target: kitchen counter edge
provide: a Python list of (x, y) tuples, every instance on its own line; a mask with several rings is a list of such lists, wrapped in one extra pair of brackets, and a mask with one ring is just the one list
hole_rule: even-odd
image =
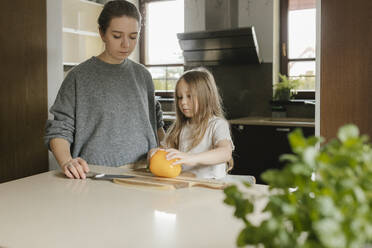
[(243, 118), (233, 119), (229, 120), (230, 125), (231, 124), (244, 125), (254, 125), (273, 126), (285, 126), (306, 127), (315, 127), (315, 120), (310, 118), (282, 118), (260, 117), (245, 117)]

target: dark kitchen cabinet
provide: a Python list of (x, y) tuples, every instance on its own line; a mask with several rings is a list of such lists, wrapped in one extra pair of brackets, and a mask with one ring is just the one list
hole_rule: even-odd
[[(276, 126), (254, 125), (248, 125), (234, 124), (231, 126), (233, 139), (235, 145), (235, 149), (233, 153), (234, 163), (234, 167), (230, 174), (241, 175), (251, 175), (255, 176), (257, 183), (265, 183), (260, 179), (260, 174), (265, 171), (272, 168), (282, 168), (283, 164), (279, 160), (280, 155), (287, 153), (291, 153), (291, 151), (287, 137), (289, 133), (299, 127), (287, 126)], [(314, 127), (301, 127), (305, 136), (309, 136), (314, 135)]]

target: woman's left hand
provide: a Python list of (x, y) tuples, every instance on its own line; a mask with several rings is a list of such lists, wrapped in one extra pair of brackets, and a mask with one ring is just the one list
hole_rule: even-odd
[(168, 153), (166, 157), (168, 160), (177, 159), (178, 159), (177, 161), (173, 162), (173, 165), (179, 164), (183, 164), (189, 166), (193, 166), (197, 165), (195, 154), (191, 154), (178, 151), (180, 150), (175, 149), (171, 148), (173, 149), (166, 149), (167, 154)]

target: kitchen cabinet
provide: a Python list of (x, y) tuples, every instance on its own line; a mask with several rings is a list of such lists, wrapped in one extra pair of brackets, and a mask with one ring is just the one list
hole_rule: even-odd
[(90, 1), (78, 0), (64, 0), (62, 8), (63, 16), (63, 62), (64, 66), (74, 66), (98, 54), (104, 50), (104, 45), (100, 37), (98, 29), (98, 22), (97, 24), (98, 17), (103, 7), (103, 4)]
[(291, 153), (291, 151), (287, 137), (290, 132), (297, 128), (301, 128), (305, 136), (309, 136), (314, 135), (314, 127), (289, 126), (287, 125), (261, 125), (239, 124), (232, 124), (231, 127), (233, 139), (235, 146), (235, 150), (233, 151), (234, 167), (230, 174), (241, 175), (252, 175), (256, 177), (257, 183), (263, 183), (260, 177), (261, 173), (269, 169), (274, 168), (278, 169), (284, 166), (283, 162), (279, 162), (280, 155), (287, 153)]
[[(360, 0), (356, 1), (343, 1), (341, 5), (339, 1), (319, 1), (320, 17), (320, 40), (318, 44), (321, 49), (319, 60), (319, 72), (317, 105), (319, 106), (319, 134), (328, 141), (336, 137), (338, 129), (343, 125), (347, 123), (352, 123), (358, 126), (361, 134), (365, 134), (372, 138), (372, 116), (370, 113), (370, 107), (372, 104), (372, 54), (371, 50), (372, 42), (372, 32), (371, 28), (372, 18), (372, 1), (368, 0)], [(342, 26), (342, 32), (339, 31)]]

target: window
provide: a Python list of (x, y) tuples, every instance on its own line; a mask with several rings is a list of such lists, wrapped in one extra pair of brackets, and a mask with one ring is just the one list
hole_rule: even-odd
[(153, 78), (155, 89), (155, 90), (160, 92), (162, 91), (166, 92), (170, 91), (174, 91), (176, 82), (183, 72), (183, 66), (150, 66), (148, 68)]
[(302, 82), (301, 88), (299, 90), (298, 98), (315, 98), (315, 64), (316, 26), (316, 0), (281, 0), (281, 64), (280, 68), (281, 74), (286, 75), (290, 78), (300, 78)]
[(167, 91), (174, 91), (176, 80), (180, 77), (183, 72), (183, 58), (176, 34), (184, 32), (184, 9), (183, 0), (140, 0), (140, 7), (141, 13), (144, 19), (141, 33), (142, 37), (140, 47), (140, 62), (148, 68), (152, 75), (157, 93), (158, 92)]

